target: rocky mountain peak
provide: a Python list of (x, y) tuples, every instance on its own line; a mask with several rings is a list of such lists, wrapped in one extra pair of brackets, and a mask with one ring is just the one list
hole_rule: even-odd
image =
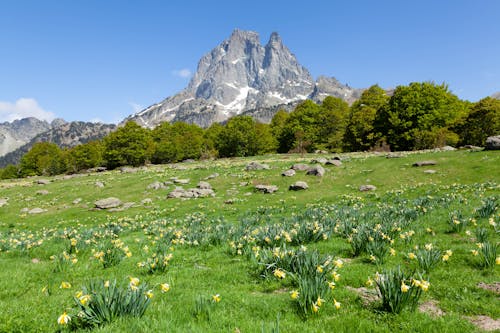
[[(290, 105), (309, 98), (321, 99), (323, 95), (319, 93), (312, 77), (306, 68), (299, 64), (294, 54), (286, 47), (278, 33), (273, 32), (265, 46), (261, 45), (258, 32), (235, 29), (229, 37), (200, 59), (196, 72), (185, 90), (123, 120), (133, 120), (143, 126), (152, 128), (164, 121), (184, 121), (194, 123), (204, 127), (208, 126), (212, 123), (223, 121), (232, 116), (243, 113), (265, 110), (266, 114), (272, 114), (268, 110), (275, 110), (278, 105)], [(338, 84), (340, 90), (347, 89), (339, 95), (351, 97), (355, 90)]]

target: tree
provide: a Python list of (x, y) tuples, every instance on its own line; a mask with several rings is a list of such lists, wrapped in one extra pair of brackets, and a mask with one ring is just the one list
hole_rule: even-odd
[(327, 150), (339, 152), (342, 150), (344, 136), (347, 123), (349, 111), (349, 105), (343, 100), (336, 97), (328, 96), (323, 101), (320, 108), (320, 135), (319, 133), (320, 144), (324, 146)]
[(103, 164), (103, 155), (104, 149), (103, 144), (99, 141), (92, 141), (87, 143), (76, 146), (70, 149), (66, 153), (66, 157), (68, 169), (69, 172), (78, 172), (82, 170), (93, 168), (99, 166)]
[(129, 121), (124, 126), (119, 128), (105, 137), (103, 141), (104, 145), (104, 153), (103, 157), (105, 161), (106, 166), (111, 169), (125, 165), (138, 166), (146, 163), (151, 157), (153, 149), (153, 142), (151, 138), (150, 131), (141, 127), (133, 121)]
[(455, 125), (466, 115), (466, 105), (456, 96), (450, 92), (445, 84), (438, 85), (432, 82), (426, 82), (420, 83), (416, 82), (406, 86), (398, 86), (389, 101), (388, 106), (377, 115), (378, 128), (382, 131), (391, 147), (396, 150), (408, 150), (430, 148), (445, 144), (455, 144), (459, 137), (450, 130)]
[(56, 144), (47, 142), (38, 142), (21, 158), (19, 169), (20, 176), (49, 175), (55, 175), (63, 173), (67, 170), (62, 151)]
[(155, 150), (153, 154), (152, 161), (155, 163), (165, 163), (181, 161), (185, 159), (199, 159), (205, 148), (204, 143), (203, 130), (196, 125), (182, 122), (177, 122), (172, 125), (166, 122), (156, 127), (152, 133), (153, 140), (155, 141)]
[(279, 109), (275, 114), (272, 119), (270, 125), (270, 129), (273, 136), (278, 144), (278, 152), (282, 153), (286, 153), (288, 150), (284, 148), (279, 145), (279, 141), (281, 137), (286, 123), (289, 117), (289, 113), (283, 109)]
[(375, 123), (376, 115), (387, 106), (388, 97), (384, 90), (377, 85), (373, 85), (362, 93), (361, 97), (351, 106), (344, 135), (344, 149), (348, 151), (364, 151), (373, 147), (381, 137), (376, 130)]
[(17, 166), (10, 164), (5, 167), (6, 168), (0, 169), (0, 179), (14, 179), (19, 177), (19, 170)]
[(467, 144), (479, 146), (484, 146), (487, 137), (500, 134), (500, 100), (494, 99), (490, 97), (486, 97), (473, 105), (468, 115), (462, 124), (458, 125), (456, 129), (460, 136), (460, 144)]

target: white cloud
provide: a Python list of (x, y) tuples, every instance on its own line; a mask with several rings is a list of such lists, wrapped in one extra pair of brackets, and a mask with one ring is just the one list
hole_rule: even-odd
[(172, 73), (175, 77), (176, 76), (183, 78), (189, 78), (192, 74), (191, 70), (186, 68), (178, 70), (173, 70)]
[(20, 98), (13, 103), (10, 102), (0, 101), (0, 122), (6, 121), (11, 122), (15, 120), (30, 117), (35, 117), (41, 120), (51, 121), (55, 118), (55, 114), (51, 112), (47, 111), (40, 107), (38, 103), (35, 99), (31, 98)]

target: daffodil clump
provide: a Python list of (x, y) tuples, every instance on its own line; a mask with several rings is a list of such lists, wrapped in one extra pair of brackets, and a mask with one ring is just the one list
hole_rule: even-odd
[(382, 308), (388, 312), (399, 313), (405, 308), (409, 308), (411, 311), (415, 309), (423, 292), (425, 292), (429, 289), (430, 285), (429, 281), (419, 278), (412, 277), (402, 271), (399, 265), (396, 269), (388, 270), (381, 274), (377, 273), (373, 280), (370, 277), (367, 282), (367, 286), (371, 286), (375, 283), (379, 294), (382, 300)]
[(479, 265), (483, 268), (492, 268), (496, 265), (500, 265), (500, 257), (498, 257), (498, 250), (499, 244), (495, 244), (491, 242), (487, 241), (482, 243), (476, 243), (477, 249), (471, 251), (474, 256), (478, 256), (480, 260)]
[(107, 240), (100, 244), (97, 250), (96, 249), (92, 249), (93, 258), (97, 260), (102, 264), (103, 268), (108, 268), (116, 265), (120, 263), (124, 258), (133, 256), (128, 247), (119, 239), (113, 239), (111, 240)]
[(428, 243), (423, 246), (416, 246), (415, 251), (412, 256), (416, 261), (420, 270), (424, 273), (429, 273), (435, 266), (441, 262), (448, 262), (452, 255), (452, 251), (448, 250), (443, 254), (433, 243)]
[(220, 294), (215, 294), (210, 297), (207, 297), (203, 295), (199, 295), (196, 299), (192, 313), (195, 318), (199, 320), (205, 320), (209, 321), (211, 317), (211, 313), (216, 304), (220, 302), (221, 298)]
[(69, 254), (65, 251), (63, 251), (63, 253), (56, 255), (52, 255), (50, 258), (54, 264), (53, 272), (61, 272), (65, 271), (70, 267), (78, 263), (78, 259), (76, 255), (77, 254)]
[[(66, 312), (59, 316), (57, 322), (61, 325), (68, 325), (73, 328), (90, 328), (100, 326), (113, 321), (119, 317), (124, 316), (142, 317), (154, 296), (153, 290), (149, 288), (146, 283), (141, 283), (139, 279), (131, 276), (128, 284), (125, 288), (117, 284), (116, 280), (112, 281), (94, 280), (77, 292), (73, 297), (75, 305), (71, 315)], [(167, 292), (171, 287), (167, 284), (161, 284), (159, 289), (163, 292)]]
[(171, 253), (167, 253), (167, 247), (165, 243), (159, 243), (156, 248), (156, 251), (152, 253), (151, 257), (149, 257), (144, 261), (137, 263), (138, 267), (143, 268), (149, 273), (152, 274), (159, 272), (159, 273), (163, 273), (167, 271), (169, 266), (170, 261), (174, 255)]

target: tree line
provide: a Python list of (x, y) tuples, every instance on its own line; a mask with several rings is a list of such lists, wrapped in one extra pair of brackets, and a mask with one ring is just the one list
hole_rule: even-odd
[(378, 149), (395, 151), (424, 149), (445, 146), (470, 145), (483, 146), (487, 137), (500, 134), (500, 100), (487, 97), (475, 103), (461, 100), (448, 89), (447, 85), (430, 82), (418, 82), (403, 86), (398, 86), (390, 96), (378, 85), (374, 85), (363, 92), (360, 98), (350, 106), (342, 99), (328, 96), (319, 105), (310, 100), (303, 101), (291, 112), (280, 110), (276, 113), (269, 124), (260, 123), (249, 116), (237, 116), (230, 119), (224, 124), (214, 123), (207, 130), (195, 125), (182, 122), (171, 123), (165, 122), (151, 130), (141, 127), (134, 122), (129, 122), (101, 140), (62, 150), (56, 144), (45, 142), (37, 143), (22, 158), (18, 166), (10, 165), (0, 171), (0, 178), (4, 179), (40, 175), (53, 175), (65, 173), (74, 173), (101, 166), (112, 169), (122, 166), (138, 166), (150, 163), (156, 164), (171, 163), (192, 159), (204, 159), (222, 157), (238, 157), (260, 155), (268, 153), (311, 152), (318, 150), (337, 152), (365, 151)]

